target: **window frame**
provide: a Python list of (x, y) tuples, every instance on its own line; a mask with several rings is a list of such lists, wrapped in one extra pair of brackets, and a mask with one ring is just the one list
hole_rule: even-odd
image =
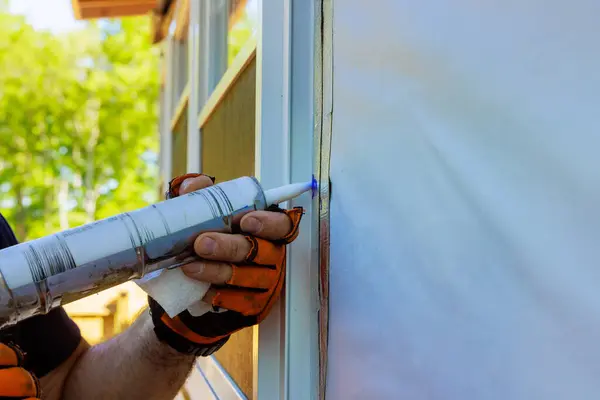
[(188, 87), (190, 88), (187, 112), (188, 123), (187, 128), (187, 172), (194, 171), (199, 172), (201, 169), (201, 138), (200, 133), (196, 131), (197, 121), (197, 111), (201, 106), (204, 97), (198, 90), (200, 84), (201, 76), (200, 47), (202, 14), (205, 2), (196, 1), (192, 1), (189, 8), (188, 47)]
[[(255, 174), (265, 189), (289, 183), (309, 180), (315, 171), (317, 149), (315, 117), (319, 105), (315, 93), (315, 72), (321, 62), (315, 56), (319, 27), (316, 21), (322, 0), (257, 0), (259, 20), (256, 38), (244, 47), (232, 65), (227, 69), (227, 40), (216, 40), (214, 35), (222, 34), (223, 21), (211, 22), (210, 1), (191, 1), (187, 9), (189, 13), (187, 61), (189, 65), (186, 88), (177, 98), (181, 77), (177, 77), (184, 59), (180, 42), (170, 33), (164, 41), (166, 64), (164, 93), (161, 108), (161, 163), (163, 191), (167, 189), (172, 171), (173, 128), (183, 111), (187, 112), (187, 168), (189, 172), (200, 171), (201, 161), (202, 126), (245, 66), (243, 58), (255, 56), (257, 65), (256, 92)], [(286, 207), (303, 206), (305, 212), (299, 236), (288, 248), (286, 290), (265, 321), (254, 328), (254, 400), (291, 399), (315, 399), (319, 397), (319, 287), (318, 200), (307, 193), (282, 206)], [(246, 399), (244, 395), (214, 357), (198, 358), (186, 386), (192, 399)]]
[(164, 194), (168, 189), (168, 184), (172, 177), (172, 150), (173, 136), (171, 127), (172, 123), (173, 110), (174, 84), (174, 74), (173, 61), (174, 57), (173, 47), (174, 45), (172, 36), (168, 35), (162, 43), (165, 61), (163, 65), (165, 69), (164, 74), (165, 78), (162, 96), (162, 103), (160, 106), (161, 114), (160, 139), (160, 151), (162, 191)]
[[(315, 50), (315, 7), (319, 5), (317, 0), (294, 1), (290, 0), (259, 0), (259, 24), (257, 36), (257, 82), (256, 175), (265, 189), (289, 183), (310, 180), (315, 171), (314, 121), (316, 108), (314, 88)], [(303, 206), (305, 213), (298, 238), (288, 248), (286, 290), (279, 305), (273, 308), (268, 318), (255, 328), (256, 370), (255, 399), (262, 400), (277, 398), (298, 400), (317, 398), (319, 369), (318, 336), (318, 248), (316, 214), (318, 200), (307, 193), (282, 206), (288, 207)]]

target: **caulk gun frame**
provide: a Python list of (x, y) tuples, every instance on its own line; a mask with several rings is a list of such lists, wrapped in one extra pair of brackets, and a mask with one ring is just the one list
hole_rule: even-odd
[(269, 205), (288, 200), (311, 189), (312, 182), (288, 185), (265, 192), (254, 177), (241, 177), (180, 196), (131, 212), (122, 214), (0, 250), (0, 328), (17, 323), (32, 316), (46, 313), (52, 309), (130, 280), (146, 277), (151, 280), (158, 270), (178, 268), (196, 259), (191, 251), (195, 238), (205, 232), (231, 232), (234, 223), (247, 213), (256, 210), (265, 210)]

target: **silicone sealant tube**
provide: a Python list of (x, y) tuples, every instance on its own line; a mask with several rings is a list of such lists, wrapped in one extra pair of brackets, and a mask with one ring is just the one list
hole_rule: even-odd
[(191, 255), (194, 239), (203, 232), (231, 232), (232, 225), (248, 212), (256, 210), (264, 210), (268, 205), (263, 189), (257, 180), (251, 177), (242, 177), (168, 200), (131, 212), (126, 213), (0, 250), (0, 328), (11, 325), (35, 315), (46, 313), (52, 309), (111, 287), (132, 279), (141, 278), (151, 272), (178, 264), (184, 258)]

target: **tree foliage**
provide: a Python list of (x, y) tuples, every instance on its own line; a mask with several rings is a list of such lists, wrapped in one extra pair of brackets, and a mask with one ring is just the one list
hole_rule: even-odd
[(247, 9), (244, 9), (241, 13), (239, 19), (231, 28), (228, 33), (228, 64), (231, 64), (233, 60), (250, 38), (256, 35), (256, 31), (257, 21), (249, 14)]
[(150, 45), (148, 20), (141, 17), (87, 24), (84, 29), (59, 35), (35, 30), (22, 18), (0, 11), (0, 211), (12, 224), (20, 240), (25, 240), (143, 206), (156, 199), (158, 135), (158, 49)]

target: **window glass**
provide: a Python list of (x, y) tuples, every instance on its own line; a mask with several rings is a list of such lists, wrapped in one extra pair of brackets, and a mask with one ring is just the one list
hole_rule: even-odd
[(175, 95), (173, 105), (176, 108), (180, 103), (185, 91), (185, 88), (188, 82), (188, 49), (187, 40), (175, 43), (173, 52), (174, 62), (173, 68), (174, 76), (174, 93)]
[(229, 66), (235, 57), (251, 37), (255, 37), (258, 24), (257, 16), (258, 4), (257, 0), (230, 0), (229, 30), (228, 31), (228, 64)]
[(175, 42), (172, 55), (173, 57), (172, 63), (174, 83), (174, 93), (173, 106), (176, 107), (181, 103), (181, 99), (185, 92), (185, 89), (188, 82), (189, 43), (188, 42), (189, 16), (189, 0), (179, 0), (174, 18), (175, 24), (174, 34)]

